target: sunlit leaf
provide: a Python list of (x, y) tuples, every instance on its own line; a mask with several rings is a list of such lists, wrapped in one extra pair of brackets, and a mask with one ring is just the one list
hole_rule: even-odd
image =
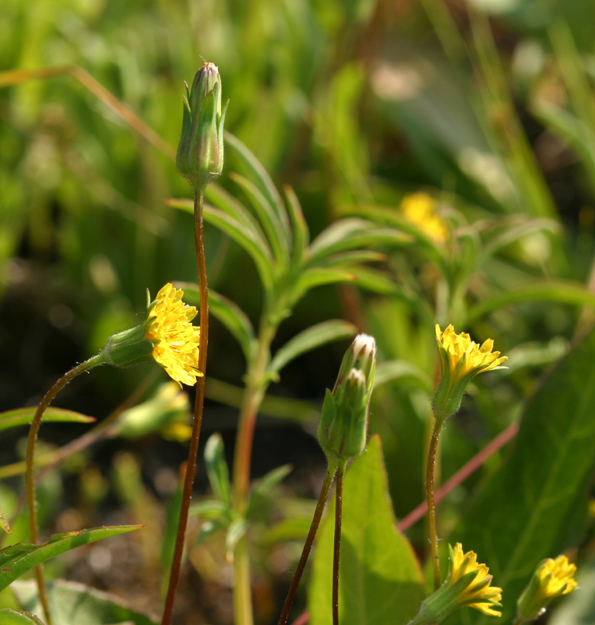
[[(30, 424), (34, 417), (37, 407), (31, 407), (27, 408), (22, 408), (0, 413), (0, 431), (19, 426)], [(43, 416), (43, 422), (61, 422), (84, 423), (92, 423), (96, 421), (95, 418), (71, 411), (57, 408), (48, 407)]]

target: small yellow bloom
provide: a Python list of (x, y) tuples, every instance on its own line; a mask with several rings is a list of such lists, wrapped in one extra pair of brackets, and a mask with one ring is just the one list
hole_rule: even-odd
[(453, 326), (449, 325), (442, 333), (439, 325), (435, 325), (435, 330), (441, 361), (441, 371), (440, 380), (433, 399), (433, 407), (436, 418), (444, 419), (453, 414), (459, 409), (465, 391), (468, 384), (474, 376), (482, 372), (500, 368), (501, 363), (507, 360), (507, 357), (501, 357), (499, 352), (493, 352), (493, 341), (489, 338), (481, 346), (472, 341), (467, 333), (456, 334)]
[(437, 201), (432, 197), (422, 192), (417, 192), (404, 197), (400, 205), (400, 209), (407, 220), (416, 226), (437, 243), (442, 244), (446, 242), (450, 237), (450, 232), (445, 220), (437, 214)]
[(522, 622), (532, 621), (537, 618), (551, 601), (557, 597), (571, 592), (576, 589), (577, 583), (573, 578), (577, 568), (574, 564), (570, 564), (566, 556), (561, 555), (554, 560), (550, 558), (543, 560), (538, 566), (534, 573), (530, 582), (517, 602), (518, 619)]
[(487, 615), (501, 616), (501, 612), (494, 610), (492, 606), (499, 605), (502, 598), (502, 589), (497, 587), (490, 587), (492, 577), (489, 573), (489, 568), (484, 564), (477, 563), (477, 555), (472, 551), (463, 554), (462, 543), (457, 543), (453, 551), (449, 544), (450, 556), (449, 571), (446, 583), (452, 587), (459, 580), (470, 573), (475, 572), (475, 576), (470, 581), (467, 587), (459, 593), (460, 607), (466, 606), (474, 608)]
[(451, 374), (462, 377), (471, 372), (479, 373), (498, 368), (501, 363), (509, 358), (500, 356), (500, 352), (493, 352), (493, 339), (488, 339), (480, 346), (471, 340), (469, 334), (465, 333), (456, 334), (452, 323), (442, 332), (437, 323), (435, 329), (437, 341), (443, 346), (447, 353)]
[(152, 355), (156, 362), (162, 366), (174, 381), (192, 386), (196, 383), (196, 377), (202, 377), (203, 373), (198, 370), (198, 349), (200, 333), (200, 328), (193, 326), (191, 322), (197, 314), (197, 308), (185, 305), (182, 300), (183, 294), (182, 289), (175, 289), (172, 284), (168, 282), (158, 293), (149, 314), (149, 318), (152, 322), (145, 338), (154, 344)]

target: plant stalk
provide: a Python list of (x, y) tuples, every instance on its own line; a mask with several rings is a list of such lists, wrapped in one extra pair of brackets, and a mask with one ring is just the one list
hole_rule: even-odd
[[(31, 543), (37, 544), (39, 540), (37, 506), (35, 480), (35, 451), (37, 439), (43, 416), (45, 411), (59, 392), (71, 381), (82, 373), (104, 363), (102, 355), (97, 355), (76, 366), (59, 379), (46, 394), (38, 406), (29, 430), (26, 457), (26, 487), (29, 519), (30, 537)], [(35, 573), (38, 589), (39, 598), (43, 608), (45, 619), (49, 625), (53, 625), (45, 586), (43, 577), (42, 566), (38, 564), (35, 568)]]
[(333, 562), (332, 599), (333, 625), (339, 625), (339, 591), (340, 555), (341, 539), (342, 517), (343, 484), (346, 465), (345, 461), (341, 461), (338, 467), (336, 489), (335, 526)]
[(445, 419), (436, 417), (433, 431), (428, 452), (426, 479), (426, 492), (428, 508), (428, 529), (431, 548), (434, 582), (434, 589), (437, 590), (440, 585), (440, 568), (436, 522), (436, 509), (434, 497), (435, 483), (435, 472), (436, 458), (441, 430), (444, 423)]
[(299, 561), (290, 586), (286, 600), (281, 613), (278, 625), (286, 625), (293, 602), (315, 538), (325, 506), (329, 491), (333, 481), (336, 471), (336, 465), (332, 466), (329, 464), (316, 507), (310, 529)]
[(174, 552), (171, 566), (169, 583), (162, 620), (162, 625), (169, 625), (173, 610), (176, 589), (179, 578), (187, 528), (189, 508), (191, 503), (193, 483), (196, 470), (203, 411), (206, 375), (208, 335), (208, 287), (204, 244), (203, 221), (204, 190), (196, 190), (194, 197), (194, 226), (195, 244), (200, 292), (200, 330), (198, 368), (204, 375), (197, 378), (193, 425), (184, 482), (180, 515)]

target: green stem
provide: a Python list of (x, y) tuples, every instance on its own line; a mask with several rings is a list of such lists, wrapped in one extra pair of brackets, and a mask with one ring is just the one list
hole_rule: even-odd
[(316, 535), (324, 509), (330, 488), (336, 472), (336, 465), (332, 466), (329, 464), (314, 514), (310, 529), (299, 561), (279, 620), (279, 625), (286, 625), (293, 602)]
[(196, 470), (198, 449), (202, 422), (206, 375), (208, 335), (208, 291), (206, 261), (204, 247), (203, 220), (204, 190), (197, 190), (194, 196), (194, 223), (195, 245), (200, 292), (200, 331), (198, 368), (204, 375), (197, 378), (193, 425), (183, 488), (182, 501), (174, 551), (170, 572), (170, 577), (162, 621), (162, 625), (169, 625), (173, 610), (176, 589), (179, 578), (183, 553), (194, 479)]
[(437, 590), (440, 585), (440, 568), (436, 522), (436, 510), (434, 498), (435, 485), (434, 481), (436, 458), (440, 434), (445, 419), (436, 418), (428, 452), (426, 479), (426, 492), (428, 507), (428, 524), (434, 580), (434, 589)]
[(346, 461), (341, 461), (337, 473), (336, 496), (335, 521), (334, 551), (333, 556), (332, 606), (333, 620), (333, 625), (339, 625), (339, 580), (340, 558), (342, 515), (343, 484), (346, 465)]
[[(26, 459), (26, 487), (29, 518), (30, 537), (31, 543), (35, 544), (39, 542), (38, 520), (35, 481), (35, 451), (38, 434), (44, 413), (55, 397), (69, 382), (82, 373), (104, 363), (103, 355), (97, 355), (78, 365), (71, 370), (58, 380), (46, 394), (38, 406), (29, 430)], [(45, 619), (49, 625), (53, 625), (49, 609), (49, 605), (41, 565), (34, 568), (37, 582), (39, 598), (43, 608)]]

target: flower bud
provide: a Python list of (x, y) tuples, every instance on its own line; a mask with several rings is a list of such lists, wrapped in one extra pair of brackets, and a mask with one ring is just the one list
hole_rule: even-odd
[(329, 460), (346, 460), (357, 456), (365, 449), (368, 421), (369, 405), (373, 386), (376, 350), (375, 340), (371, 337), (363, 334), (357, 336), (343, 358), (338, 377), (333, 391), (327, 390), (318, 431), (319, 441)]
[(517, 602), (517, 622), (522, 623), (535, 620), (538, 616), (544, 612), (547, 605), (558, 596), (572, 592), (576, 588), (577, 584), (573, 577), (577, 566), (570, 564), (566, 556), (562, 555), (555, 559), (545, 559), (539, 564), (530, 581)]
[(181, 174), (189, 180), (196, 190), (203, 190), (208, 184), (222, 173), (224, 158), (223, 128), (227, 103), (222, 112), (221, 99), (221, 79), (217, 67), (212, 63), (205, 62), (196, 75), (190, 91), (186, 83), (186, 94), (184, 98), (183, 123), (181, 139), (179, 144), (176, 163)]

